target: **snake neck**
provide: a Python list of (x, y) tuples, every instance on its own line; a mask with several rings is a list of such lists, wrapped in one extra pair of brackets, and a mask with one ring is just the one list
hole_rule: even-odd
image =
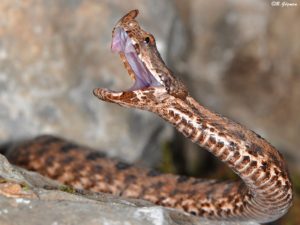
[[(247, 129), (241, 125), (210, 111), (201, 105), (191, 97), (187, 96), (186, 100), (173, 99), (159, 107), (155, 107), (154, 112), (176, 127), (176, 129), (193, 142), (206, 149), (232, 169), (241, 179), (245, 188), (242, 198), (232, 203), (232, 209), (238, 208), (242, 208), (240, 213), (232, 213), (231, 217), (244, 218), (255, 218), (260, 222), (275, 220), (285, 214), (291, 205), (292, 197), (292, 187), (285, 163), (280, 153), (264, 139), (252, 131)], [(239, 203), (244, 206), (238, 207)]]

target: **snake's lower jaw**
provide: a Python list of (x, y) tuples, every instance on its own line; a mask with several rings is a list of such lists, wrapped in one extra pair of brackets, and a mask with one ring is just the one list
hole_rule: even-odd
[(93, 94), (98, 98), (103, 101), (110, 102), (115, 102), (114, 98), (115, 99), (121, 95), (121, 93), (117, 93), (112, 91), (108, 89), (102, 88), (96, 88), (93, 90)]
[(103, 101), (115, 103), (125, 107), (129, 107), (133, 108), (142, 109), (150, 111), (155, 111), (155, 108), (159, 106), (162, 101), (170, 96), (165, 89), (166, 88), (160, 87), (150, 87), (142, 89), (133, 91), (124, 91), (118, 92), (112, 91), (108, 89), (102, 88), (97, 88), (93, 90), (93, 94), (98, 98)]
[[(114, 91), (104, 88), (97, 88), (93, 90), (93, 94), (98, 98), (103, 101), (115, 103), (126, 107), (134, 107), (134, 105), (138, 106), (141, 104), (137, 104), (138, 100), (136, 91), (122, 91), (118, 92)], [(138, 108), (140, 107), (136, 107), (134, 108)]]

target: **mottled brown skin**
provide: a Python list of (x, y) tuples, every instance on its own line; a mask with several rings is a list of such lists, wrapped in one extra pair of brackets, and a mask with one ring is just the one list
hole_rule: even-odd
[[(239, 193), (246, 191), (242, 184), (238, 186), (230, 182), (223, 182), (212, 180), (206, 180), (168, 174), (163, 174), (155, 170), (136, 167), (126, 163), (113, 159), (106, 158), (104, 154), (86, 147), (80, 146), (54, 136), (40, 136), (33, 140), (25, 142), (10, 150), (7, 157), (11, 163), (33, 171), (37, 171), (43, 175), (49, 177), (67, 185), (70, 185), (76, 188), (90, 190), (96, 192), (103, 192), (130, 198), (141, 198), (165, 206), (181, 209), (196, 215), (208, 215), (205, 210), (199, 210), (198, 208), (208, 207), (211, 203), (208, 201), (215, 201), (216, 196), (219, 200), (224, 197), (229, 198), (233, 201), (237, 201)], [(221, 206), (223, 201), (217, 201)]]
[[(263, 223), (278, 219), (287, 212), (292, 202), (292, 186), (284, 159), (278, 151), (264, 139), (252, 131), (243, 126), (210, 111), (202, 106), (189, 95), (183, 83), (175, 78), (163, 62), (156, 48), (154, 37), (140, 28), (135, 18), (138, 14), (138, 10), (133, 10), (123, 17), (115, 27), (123, 28), (131, 39), (140, 59), (153, 75), (162, 85), (157, 87), (147, 87), (137, 90), (117, 92), (99, 88), (94, 90), (94, 94), (101, 100), (118, 104), (122, 106), (147, 110), (155, 113), (176, 127), (178, 131), (194, 142), (205, 148), (230, 167), (242, 179), (237, 182), (226, 182), (210, 181), (167, 174), (160, 174), (154, 171), (137, 168), (111, 160), (106, 159), (88, 149), (67, 144), (66, 142), (56, 138), (42, 137), (18, 147), (9, 153), (9, 158), (12, 162), (30, 169), (38, 171), (45, 175), (76, 187), (115, 194), (127, 197), (142, 198), (160, 205), (182, 209), (193, 214), (213, 219), (255, 221)], [(120, 54), (126, 66), (130, 66), (125, 57)], [(134, 78), (133, 71), (129, 67), (128, 72)]]

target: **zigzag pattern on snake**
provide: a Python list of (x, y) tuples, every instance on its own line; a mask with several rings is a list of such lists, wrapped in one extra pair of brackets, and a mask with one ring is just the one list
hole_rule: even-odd
[(135, 19), (138, 14), (138, 10), (132, 10), (119, 21), (113, 31), (112, 50), (119, 53), (129, 74), (135, 82), (133, 86), (127, 91), (116, 92), (105, 89), (98, 88), (94, 90), (94, 94), (101, 100), (118, 104), (122, 106), (147, 110), (153, 112), (175, 126), (177, 130), (192, 141), (206, 149), (230, 167), (242, 179), (238, 182), (209, 180), (160, 173), (154, 170), (138, 168), (116, 160), (105, 158), (103, 154), (74, 144), (52, 136), (42, 136), (22, 144), (10, 150), (6, 156), (11, 162), (77, 188), (87, 189), (97, 192), (104, 192), (126, 197), (141, 198), (163, 206), (178, 208), (192, 214), (214, 219), (266, 222), (276, 220), (286, 213), (292, 203), (292, 186), (284, 159), (278, 151), (264, 139), (249, 129), (224, 117), (210, 111), (201, 105), (190, 96), (184, 84), (176, 78), (164, 63), (157, 49), (153, 35), (141, 29), (138, 23)]

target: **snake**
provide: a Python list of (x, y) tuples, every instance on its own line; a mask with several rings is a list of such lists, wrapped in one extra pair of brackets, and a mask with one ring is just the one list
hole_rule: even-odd
[(276, 220), (284, 215), (292, 205), (293, 192), (292, 185), (285, 160), (279, 151), (259, 135), (242, 125), (209, 110), (196, 101), (189, 93), (184, 83), (174, 75), (164, 62), (157, 49), (154, 35), (142, 29), (136, 19), (139, 10), (132, 10), (119, 20), (113, 29), (111, 50), (119, 54), (124, 66), (134, 83), (128, 90), (120, 91), (114, 91), (104, 88), (96, 88), (93, 92), (96, 97), (103, 101), (117, 104), (121, 106), (149, 111), (154, 113), (171, 124), (188, 139), (204, 148), (228, 166), (240, 179), (236, 181), (213, 180), (169, 174), (165, 174), (153, 169), (143, 168), (114, 159), (107, 158), (104, 153), (95, 150), (51, 135), (44, 135), (21, 143), (8, 151), (7, 158), (14, 164), (40, 173), (67, 185), (96, 192), (103, 192), (128, 198), (136, 198), (143, 199), (162, 206), (179, 209), (193, 215), (215, 220), (240, 221), (252, 221), (264, 223)]

